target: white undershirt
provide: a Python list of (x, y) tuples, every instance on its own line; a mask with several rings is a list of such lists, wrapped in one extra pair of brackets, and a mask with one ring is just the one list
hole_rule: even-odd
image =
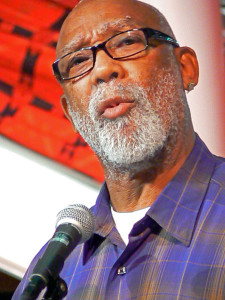
[(129, 212), (115, 212), (111, 206), (112, 215), (118, 231), (121, 237), (126, 245), (128, 244), (128, 236), (132, 229), (134, 224), (143, 218), (150, 207), (144, 208), (140, 210)]

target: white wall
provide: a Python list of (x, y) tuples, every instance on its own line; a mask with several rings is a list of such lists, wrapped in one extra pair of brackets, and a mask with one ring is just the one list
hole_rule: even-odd
[(95, 202), (99, 190), (99, 186), (87, 178), (52, 161), (51, 161), (0, 136), (0, 166), (1, 198), (0, 221), (1, 234), (0, 245), (0, 269), (1, 269), (18, 277), (22, 277), (30, 262), (34, 256), (53, 234), (55, 229), (56, 216), (58, 212), (69, 204), (76, 203), (82, 203), (90, 208)]

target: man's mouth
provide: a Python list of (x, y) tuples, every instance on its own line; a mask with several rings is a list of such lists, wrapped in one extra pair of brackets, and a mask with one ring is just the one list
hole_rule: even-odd
[(99, 104), (98, 110), (99, 114), (106, 118), (110, 119), (114, 119), (121, 116), (125, 115), (135, 104), (133, 99), (126, 99), (119, 97), (114, 97), (116, 98), (111, 98), (104, 101)]

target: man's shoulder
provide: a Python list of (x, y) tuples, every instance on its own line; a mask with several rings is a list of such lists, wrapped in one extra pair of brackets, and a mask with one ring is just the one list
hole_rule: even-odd
[(225, 189), (225, 158), (213, 155), (214, 158), (216, 163), (215, 169), (212, 178), (212, 180), (216, 182), (220, 185), (222, 189)]
[(210, 184), (208, 190), (207, 195), (215, 204), (215, 205), (219, 207), (219, 212), (221, 213), (222, 211), (225, 212), (225, 158), (213, 155), (213, 157), (215, 161), (215, 167), (211, 177)]

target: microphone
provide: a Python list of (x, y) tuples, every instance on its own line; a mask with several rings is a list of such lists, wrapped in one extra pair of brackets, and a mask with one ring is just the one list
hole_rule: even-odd
[(77, 245), (86, 241), (90, 238), (94, 231), (94, 218), (92, 212), (85, 206), (81, 204), (73, 204), (63, 209), (58, 213), (56, 223), (56, 230), (53, 236), (50, 240), (42, 256), (38, 261), (34, 268), (27, 285), (21, 296), (20, 300), (32, 300), (37, 298), (41, 292), (52, 280), (56, 280), (64, 265), (64, 262), (69, 255)]

